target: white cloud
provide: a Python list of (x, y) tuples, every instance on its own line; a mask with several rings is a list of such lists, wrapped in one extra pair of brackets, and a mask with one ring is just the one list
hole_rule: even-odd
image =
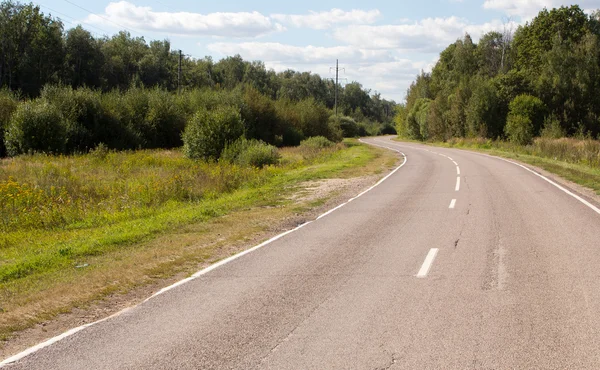
[(497, 20), (482, 24), (472, 24), (464, 19), (452, 16), (447, 18), (427, 18), (411, 24), (371, 26), (366, 25), (350, 26), (339, 28), (334, 31), (334, 37), (338, 40), (354, 46), (366, 49), (397, 49), (433, 53), (437, 53), (457, 39), (462, 37), (468, 32), (475, 41), (484, 33), (494, 30), (503, 30), (503, 23)]
[[(562, 6), (568, 6), (574, 3), (570, 1), (556, 0), (485, 0), (483, 7), (486, 9), (497, 10), (506, 13), (507, 15), (520, 17), (524, 20), (528, 20), (534, 17), (544, 8), (550, 9)], [(583, 9), (595, 9), (600, 8), (600, 3), (596, 0), (581, 0), (576, 3)]]
[(358, 10), (344, 11), (340, 9), (333, 9), (329, 11), (318, 12), (310, 11), (309, 14), (303, 15), (272, 14), (271, 18), (288, 25), (300, 28), (323, 29), (327, 29), (339, 24), (370, 24), (376, 21), (381, 15), (380, 10), (368, 10), (370, 11)]
[(222, 12), (206, 14), (183, 12), (154, 12), (151, 7), (140, 7), (126, 1), (110, 2), (105, 9), (105, 13), (101, 16), (93, 15), (88, 16), (86, 22), (111, 26), (119, 25), (138, 30), (161, 32), (183, 35), (233, 37), (237, 38), (246, 37), (257, 37), (284, 29), (280, 24), (274, 22), (268, 17), (256, 12), (222, 13)]
[(296, 63), (300, 64), (323, 63), (334, 63), (337, 58), (342, 59), (348, 63), (355, 63), (379, 61), (390, 61), (394, 59), (390, 51), (382, 50), (372, 50), (360, 49), (350, 46), (322, 47), (312, 46), (296, 46), (278, 43), (247, 42), (241, 43), (220, 42), (218, 43), (212, 43), (207, 46), (210, 51), (225, 55), (239, 54), (246, 59), (267, 61), (283, 63)]
[(309, 71), (320, 74), (324, 78), (336, 76), (329, 69), (334, 66), (336, 58), (340, 58), (340, 68), (344, 68), (339, 77), (349, 82), (358, 81), (366, 88), (370, 88), (379, 92), (387, 99), (393, 99), (399, 102), (404, 98), (406, 89), (421, 70), (430, 71), (433, 65), (432, 61), (414, 61), (397, 57), (392, 50), (378, 50), (362, 49), (351, 46), (323, 47), (307, 46), (296, 46), (277, 43), (244, 42), (242, 43), (212, 43), (207, 46), (210, 51), (217, 54), (226, 55), (240, 54), (246, 60), (263, 60), (267, 68), (271, 68), (278, 72), (290, 69), (301, 71)]

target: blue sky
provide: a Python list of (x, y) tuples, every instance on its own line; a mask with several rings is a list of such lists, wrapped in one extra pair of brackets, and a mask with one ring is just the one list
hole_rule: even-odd
[[(147, 41), (155, 39), (169, 39), (174, 49), (182, 49), (184, 53), (199, 58), (210, 55), (216, 60), (228, 55), (239, 54), (247, 60), (262, 60), (270, 68), (280, 71), (288, 68), (318, 73), (325, 77), (332, 77), (329, 67), (334, 66), (336, 57), (345, 71), (341, 77), (360, 82), (366, 87), (379, 92), (386, 98), (401, 102), (409, 85), (420, 70), (430, 70), (442, 49), (466, 33), (470, 33), (475, 41), (483, 34), (492, 30), (514, 29), (537, 14), (544, 6), (549, 8), (575, 3), (562, 0), (511, 0), (357, 1), (349, 0), (342, 2), (306, 0), (297, 2), (265, 1), (118, 0), (42, 0), (33, 2), (41, 6), (43, 12), (61, 18), (67, 29), (80, 24), (97, 36), (111, 35), (126, 27), (134, 36), (143, 36)], [(585, 11), (600, 8), (600, 0), (582, 0), (577, 2)]]

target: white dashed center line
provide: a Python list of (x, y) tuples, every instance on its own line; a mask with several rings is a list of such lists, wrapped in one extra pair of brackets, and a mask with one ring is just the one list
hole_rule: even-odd
[(436, 256), (438, 252), (438, 248), (432, 248), (427, 255), (423, 264), (416, 276), (420, 278), (422, 278), (426, 277)]

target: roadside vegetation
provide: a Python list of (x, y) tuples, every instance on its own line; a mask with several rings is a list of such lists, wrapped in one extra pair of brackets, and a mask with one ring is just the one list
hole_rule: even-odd
[[(14, 332), (76, 307), (84, 307), (93, 300), (184, 271), (194, 272), (203, 263), (225, 257), (233, 244), (264, 231), (286, 219), (322, 203), (324, 199), (306, 204), (291, 200), (306, 181), (330, 178), (375, 175), (385, 170), (398, 159), (389, 153), (351, 141), (336, 144), (322, 137), (312, 137), (296, 147), (279, 149), (269, 148), (267, 156), (277, 162), (259, 167), (236, 163), (237, 158), (208, 162), (187, 158), (181, 150), (110, 151), (100, 148), (86, 155), (52, 156), (44, 154), (26, 155), (0, 161), (0, 186), (0, 337), (7, 338)], [(235, 148), (254, 148), (256, 142), (235, 142)], [(224, 229), (218, 225), (237, 220)], [(235, 230), (223, 244), (218, 243)], [(228, 147), (225, 152), (236, 152)]]
[(600, 186), (600, 126), (600, 19), (600, 10), (587, 14), (577, 5), (549, 10), (545, 9), (529, 22), (515, 29), (513, 24), (506, 23), (502, 32), (490, 32), (484, 35), (475, 44), (468, 34), (447, 47), (441, 54), (431, 73), (421, 73), (409, 88), (405, 102), (397, 107), (395, 121), (399, 138), (435, 143), (442, 145), (490, 151), (536, 165), (600, 192)]
[(0, 4), (0, 34), (3, 42), (0, 57), (0, 339), (6, 339), (13, 333), (116, 292), (122, 292), (181, 273), (186, 274), (243, 248), (244, 242), (267, 235), (271, 229), (324, 203), (329, 194), (307, 202), (293, 198), (306, 181), (334, 178), (376, 176), (398, 160), (393, 154), (363, 145), (350, 138), (394, 132), (393, 115), (395, 104), (355, 82), (337, 88), (339, 117), (333, 114), (336, 84), (313, 73), (268, 70), (261, 61), (246, 62), (238, 55), (218, 60), (183, 57), (180, 85), (178, 79), (179, 50), (172, 50), (168, 41), (149, 41), (121, 32), (111, 37), (96, 38), (80, 26), (66, 31), (60, 19), (41, 12), (39, 6), (4, 0)]
[(535, 138), (532, 144), (526, 145), (515, 144), (507, 141), (483, 139), (451, 139), (446, 142), (433, 142), (433, 144), (442, 146), (476, 150), (503, 157), (515, 159), (538, 167), (593, 190), (600, 196), (600, 141), (588, 139), (562, 138), (558, 139), (544, 138)]
[(431, 73), (421, 73), (409, 88), (405, 103), (398, 106), (395, 121), (400, 137), (428, 141), (446, 141), (452, 138), (478, 138), (506, 140), (523, 145), (532, 143), (534, 137), (558, 138), (563, 137), (597, 138), (600, 133), (600, 36), (600, 10), (588, 15), (577, 5), (549, 10), (545, 9), (529, 22), (513, 31), (511, 24), (506, 24), (503, 32), (490, 32), (484, 35), (475, 44), (468, 34), (447, 47), (441, 54)]

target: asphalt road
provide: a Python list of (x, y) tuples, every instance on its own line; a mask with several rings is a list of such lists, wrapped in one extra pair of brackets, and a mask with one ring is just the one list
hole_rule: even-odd
[(399, 149), (407, 156), (407, 163), (380, 185), (332, 213), (285, 236), (156, 297), (120, 315), (84, 329), (7, 366), (8, 369), (250, 369), (255, 368), (302, 369), (600, 369), (600, 214), (541, 178), (513, 164), (498, 159), (462, 151), (391, 142), (386, 138), (373, 138), (367, 142)]

